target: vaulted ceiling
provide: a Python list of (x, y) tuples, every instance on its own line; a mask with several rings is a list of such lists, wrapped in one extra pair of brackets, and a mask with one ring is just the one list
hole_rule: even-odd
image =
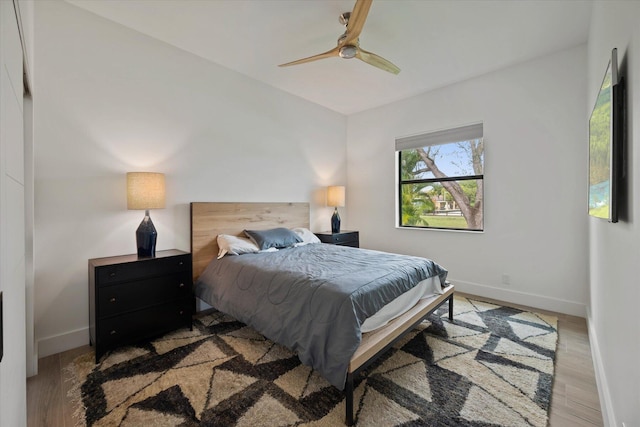
[(584, 43), (587, 39), (592, 2), (576, 0), (374, 0), (360, 38), (361, 47), (389, 60), (401, 68), (400, 74), (393, 75), (355, 59), (331, 58), (281, 69), (279, 64), (324, 52), (336, 46), (337, 38), (345, 31), (338, 18), (340, 14), (353, 9), (355, 0), (66, 0), (71, 3), (103, 17), (253, 78), (343, 114), (355, 113)]

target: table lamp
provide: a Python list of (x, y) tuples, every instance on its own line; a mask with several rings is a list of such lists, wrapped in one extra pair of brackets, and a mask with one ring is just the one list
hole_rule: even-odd
[(329, 186), (327, 189), (327, 205), (335, 208), (334, 212), (331, 218), (331, 229), (332, 233), (340, 233), (340, 218), (337, 207), (345, 207), (345, 186)]
[(149, 209), (160, 209), (165, 207), (165, 179), (164, 174), (160, 173), (142, 172), (127, 172), (127, 208), (130, 210), (145, 210), (145, 216), (136, 232), (137, 253), (139, 257), (154, 257), (155, 253), (157, 237), (157, 232), (151, 220), (149, 213)]

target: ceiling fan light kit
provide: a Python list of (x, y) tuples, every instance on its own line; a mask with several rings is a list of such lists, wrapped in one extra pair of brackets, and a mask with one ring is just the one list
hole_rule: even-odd
[(301, 64), (331, 57), (339, 57), (345, 59), (357, 58), (364, 62), (388, 72), (395, 74), (399, 73), (400, 69), (395, 65), (389, 61), (373, 53), (365, 51), (359, 47), (359, 37), (362, 30), (371, 6), (372, 0), (357, 0), (352, 12), (345, 12), (339, 16), (339, 21), (346, 26), (346, 31), (338, 39), (337, 46), (333, 49), (320, 54), (279, 65), (281, 67)]
[(349, 59), (355, 57), (357, 53), (358, 49), (356, 46), (350, 45), (346, 45), (348, 46), (342, 46), (339, 51), (339, 56), (342, 58)]

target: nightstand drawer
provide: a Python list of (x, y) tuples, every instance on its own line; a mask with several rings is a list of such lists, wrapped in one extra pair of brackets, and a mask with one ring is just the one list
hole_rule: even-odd
[(320, 240), (321, 242), (331, 244), (344, 246), (359, 247), (359, 231), (348, 231), (344, 231), (339, 233), (324, 232), (320, 233), (316, 233), (316, 235)]
[(193, 303), (192, 298), (151, 307), (143, 310), (135, 311), (102, 320), (97, 330), (97, 340), (102, 346), (107, 347), (138, 341), (152, 336), (156, 336), (179, 327), (187, 327), (191, 325), (191, 320)]
[(162, 277), (155, 277), (131, 282), (127, 282), (104, 286), (100, 286), (97, 290), (98, 297), (97, 316), (101, 318), (128, 311), (138, 309), (189, 296), (191, 292), (191, 280), (188, 272), (173, 274)]
[(158, 276), (179, 271), (190, 271), (190, 254), (183, 255), (164, 258), (151, 258), (147, 260), (103, 266), (97, 268), (97, 280), (99, 284), (115, 283), (153, 276)]

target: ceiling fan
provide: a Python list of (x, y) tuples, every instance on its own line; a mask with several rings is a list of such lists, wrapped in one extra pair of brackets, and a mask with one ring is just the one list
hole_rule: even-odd
[(331, 57), (340, 57), (346, 59), (356, 58), (390, 73), (397, 74), (401, 71), (396, 65), (376, 54), (366, 51), (359, 46), (359, 37), (365, 23), (369, 10), (371, 6), (372, 0), (357, 0), (352, 12), (346, 12), (340, 15), (340, 22), (346, 27), (346, 31), (338, 39), (336, 47), (326, 52), (317, 55), (278, 65), (282, 67), (295, 65)]

